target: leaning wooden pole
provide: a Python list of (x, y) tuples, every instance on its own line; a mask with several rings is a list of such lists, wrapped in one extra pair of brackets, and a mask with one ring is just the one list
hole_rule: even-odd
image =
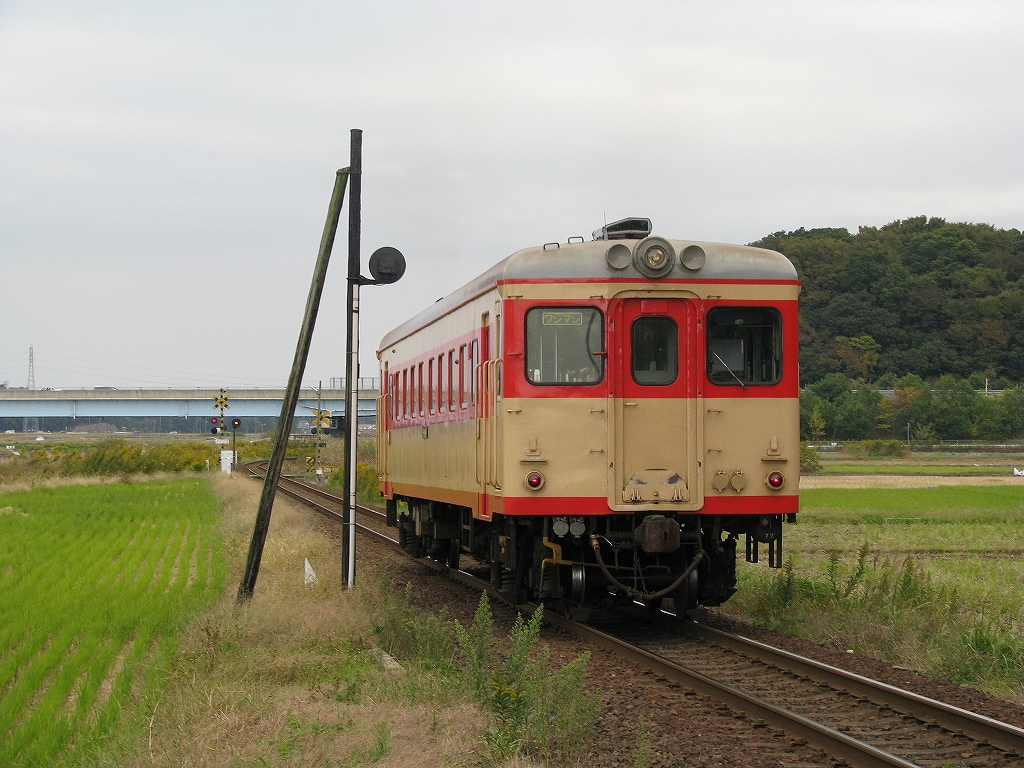
[(301, 329), (271, 453), (244, 574), (238, 591), (237, 602), (242, 603), (253, 595), (267, 533), (269, 528), (271, 513), (287, 449), (287, 445), (323, 288), (343, 203), (350, 168), (338, 170)]

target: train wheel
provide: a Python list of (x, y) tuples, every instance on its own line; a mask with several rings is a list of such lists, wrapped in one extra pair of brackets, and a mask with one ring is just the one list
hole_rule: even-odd
[(672, 595), (675, 611), (676, 619), (678, 623), (683, 624), (689, 620), (688, 611), (697, 607), (698, 593), (698, 576), (697, 569), (694, 569), (683, 583), (673, 591)]
[(569, 578), (570, 598), (571, 602), (577, 605), (582, 605), (586, 602), (587, 592), (586, 572), (585, 567), (582, 563), (573, 563), (569, 569)]
[(447, 556), (447, 566), (453, 570), (458, 570), (461, 551), (461, 539), (449, 539), (449, 548)]
[(410, 535), (408, 538), (408, 550), (410, 555), (414, 558), (421, 558), (426, 554), (422, 537), (414, 535)]
[(490, 562), (491, 571), (490, 582), (493, 587), (499, 591), (502, 587), (502, 566), (500, 562), (494, 561)]
[(663, 598), (652, 598), (654, 599), (645, 600), (644, 605), (649, 612), (653, 613), (660, 613), (663, 602)]

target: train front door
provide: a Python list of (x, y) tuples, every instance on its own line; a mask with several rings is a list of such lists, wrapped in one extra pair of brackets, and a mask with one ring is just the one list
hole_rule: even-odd
[(614, 357), (613, 397), (615, 416), (614, 440), (609, 505), (619, 510), (665, 504), (665, 512), (697, 509), (703, 502), (699, 447), (703, 422), (697, 418), (697, 382), (701, 369), (699, 363), (699, 305), (692, 293), (662, 292), (622, 295), (612, 302), (610, 312), (613, 322), (609, 351)]

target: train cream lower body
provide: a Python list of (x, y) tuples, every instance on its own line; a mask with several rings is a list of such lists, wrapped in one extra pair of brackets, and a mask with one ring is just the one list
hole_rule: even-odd
[[(789, 399), (744, 398), (634, 401), (610, 399), (538, 399), (497, 401), (501, 411), (487, 418), (394, 431), (387, 453), (393, 457), (382, 480), (392, 517), (408, 550), (415, 555), (432, 555), (454, 564), (463, 552), (491, 565), (493, 583), (513, 598), (542, 600), (570, 608), (615, 597), (657, 604), (667, 596), (685, 607), (720, 604), (735, 592), (737, 556), (781, 566), (782, 521), (798, 512), (799, 437), (777, 426), (797, 423), (798, 403)], [(782, 480), (777, 486), (769, 481), (773, 474)]]

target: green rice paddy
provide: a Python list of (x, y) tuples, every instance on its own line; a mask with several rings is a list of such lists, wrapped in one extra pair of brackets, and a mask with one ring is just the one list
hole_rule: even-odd
[(805, 489), (800, 491), (800, 521), (815, 524), (830, 522), (845, 522), (857, 524), (884, 524), (899, 521), (915, 520), (922, 523), (943, 522), (974, 525), (979, 523), (1024, 521), (1024, 483), (1020, 486), (1007, 485), (995, 486), (940, 486), (925, 488), (861, 488), (849, 489), (831, 488)]
[(55, 488), (0, 494), (0, 695), (0, 765), (58, 765), (87, 755), (91, 746), (117, 722), (121, 710), (154, 694), (175, 650), (175, 632), (185, 618), (220, 594), (224, 575), (217, 532), (220, 504), (206, 481), (187, 479), (147, 483)]
[(1024, 497), (1024, 486), (941, 486), (929, 488), (872, 489), (812, 489), (801, 491), (801, 510), (797, 525), (785, 527), (786, 549), (798, 563), (822, 571), (832, 552), (840, 553), (844, 560), (852, 560), (861, 546), (868, 546), (874, 559), (913, 558), (933, 580), (952, 586), (981, 605), (996, 604), (1024, 617)]

